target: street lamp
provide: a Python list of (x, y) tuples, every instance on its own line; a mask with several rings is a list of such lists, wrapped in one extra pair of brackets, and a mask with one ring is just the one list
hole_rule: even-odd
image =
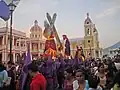
[(12, 1), (8, 6), (9, 6), (10, 12), (10, 18), (11, 16), (10, 21), (10, 61), (13, 62), (12, 57), (12, 26), (13, 22), (12, 24), (13, 18), (13, 11), (14, 11), (16, 7), (15, 3), (14, 5)]

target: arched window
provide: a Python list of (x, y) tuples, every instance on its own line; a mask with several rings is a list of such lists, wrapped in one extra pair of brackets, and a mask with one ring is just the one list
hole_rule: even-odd
[(23, 47), (23, 44), (21, 42), (21, 47)]
[(37, 35), (34, 36), (37, 38)]
[(90, 35), (90, 29), (88, 27), (87, 32), (87, 34)]
[(89, 22), (86, 23), (89, 24)]
[(88, 43), (90, 43), (90, 40), (88, 40)]
[(19, 46), (19, 42), (17, 42), (17, 46)]

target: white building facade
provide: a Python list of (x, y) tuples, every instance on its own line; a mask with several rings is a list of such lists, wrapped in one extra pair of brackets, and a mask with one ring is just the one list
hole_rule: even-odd
[[(12, 60), (15, 62), (19, 61), (21, 56), (25, 55), (27, 49), (26, 46), (27, 45), (26, 42), (26, 33), (16, 30), (13, 29), (12, 32)], [(10, 57), (10, 29), (6, 27), (2, 27), (4, 28), (0, 28), (0, 61), (5, 62), (9, 61)]]
[[(26, 33), (16, 30), (13, 29), (12, 32), (12, 59), (14, 62), (18, 62), (24, 59), (25, 59), (26, 54), (28, 49), (27, 50), (28, 44), (30, 45), (30, 49), (31, 57), (32, 59), (38, 57), (36, 58), (40, 57), (41, 54), (43, 54), (45, 45), (45, 39), (43, 39), (43, 36), (42, 29), (38, 24), (37, 20), (35, 20), (34, 25), (30, 30), (30, 38), (26, 37)], [(2, 27), (4, 28), (0, 28), (0, 61), (4, 62), (8, 62), (10, 59), (10, 29), (7, 27)]]

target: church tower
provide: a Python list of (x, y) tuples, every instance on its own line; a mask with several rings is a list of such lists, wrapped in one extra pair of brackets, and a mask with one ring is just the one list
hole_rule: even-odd
[(42, 39), (42, 28), (38, 25), (38, 21), (36, 19), (34, 22), (34, 26), (30, 29), (31, 35), (30, 33), (30, 38), (37, 39)]
[(30, 32), (30, 49), (32, 57), (32, 59), (36, 58), (40, 56), (40, 53), (41, 55), (44, 51), (45, 40), (43, 39), (42, 38), (42, 29), (39, 25), (37, 20), (35, 20), (34, 23), (35, 24), (31, 27)]
[(99, 48), (100, 50), (99, 46), (98, 33), (98, 32), (95, 26), (95, 24), (93, 24), (92, 20), (90, 18), (89, 13), (87, 13), (87, 17), (84, 22), (84, 29), (85, 33), (84, 40), (84, 53), (86, 57), (90, 57), (88, 56), (93, 57), (99, 57), (99, 53), (100, 51)]

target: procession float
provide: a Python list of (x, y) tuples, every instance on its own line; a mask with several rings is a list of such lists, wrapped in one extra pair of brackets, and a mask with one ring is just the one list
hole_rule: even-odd
[[(45, 57), (52, 56), (53, 59), (55, 59), (57, 55), (61, 55), (60, 54), (64, 57), (70, 59), (71, 57), (70, 40), (69, 42), (69, 40), (67, 36), (68, 35), (63, 35), (63, 44), (61, 41), (58, 34), (54, 24), (57, 16), (56, 12), (55, 14), (54, 12), (53, 17), (51, 17), (49, 13), (46, 13), (47, 20), (44, 21), (44, 25), (45, 29), (44, 28), (43, 34), (46, 39), (45, 45), (44, 54), (43, 54)], [(82, 53), (83, 55), (83, 50), (81, 46), (81, 49), (78, 49), (77, 47), (77, 52), (80, 51), (81, 51), (81, 54), (83, 57)]]

